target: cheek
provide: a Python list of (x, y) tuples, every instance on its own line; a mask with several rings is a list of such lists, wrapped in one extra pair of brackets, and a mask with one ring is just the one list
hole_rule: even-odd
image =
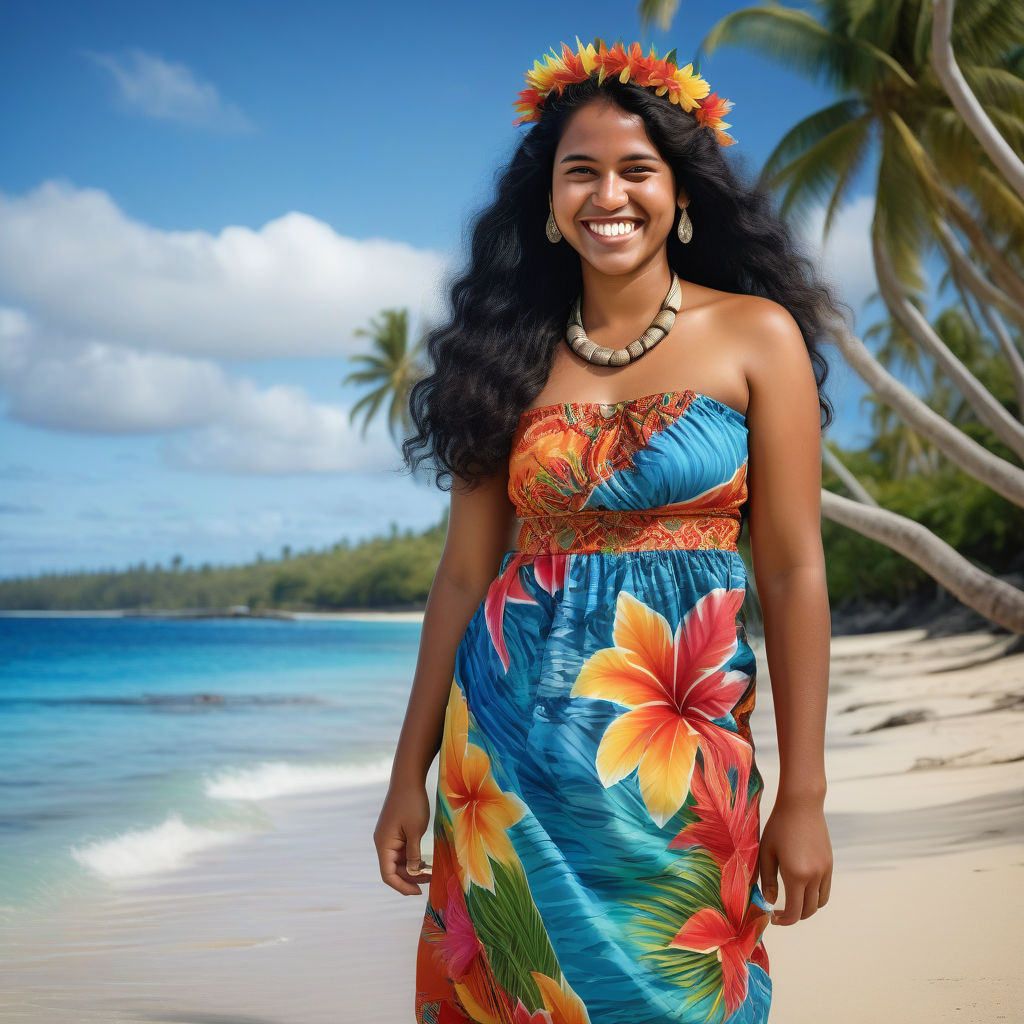
[(658, 185), (651, 188), (645, 192), (642, 201), (645, 202), (652, 216), (663, 215), (670, 217), (674, 216), (676, 205), (675, 198), (671, 190), (662, 185)]
[(552, 202), (556, 209), (560, 206), (565, 207), (572, 207), (577, 206), (586, 198), (586, 190), (582, 188), (580, 182), (570, 182), (562, 181), (552, 186)]

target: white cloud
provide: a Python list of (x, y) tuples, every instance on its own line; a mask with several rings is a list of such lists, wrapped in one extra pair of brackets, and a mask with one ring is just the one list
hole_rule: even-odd
[(215, 85), (197, 79), (190, 68), (183, 64), (166, 61), (161, 57), (138, 48), (130, 48), (122, 56), (86, 51), (86, 56), (110, 75), (117, 91), (117, 100), (124, 109), (137, 111), (148, 117), (191, 125), (201, 125), (228, 131), (251, 131), (255, 126), (235, 105), (222, 99)]
[(223, 416), (186, 441), (169, 441), (163, 449), (164, 461), (173, 468), (242, 474), (285, 475), (295, 473), (325, 473), (358, 470), (381, 470), (398, 466), (398, 454), (379, 436), (368, 434), (365, 442), (359, 437), (359, 424), (349, 424), (348, 410), (336, 405), (312, 402), (302, 389), (288, 386), (276, 386), (260, 390), (248, 378), (235, 381)]
[(233, 378), (213, 361), (157, 352), (147, 352), (91, 339), (80, 340), (43, 331), (21, 310), (0, 308), (0, 386), (8, 395), (8, 417), (43, 428), (98, 434), (177, 433), (164, 443), (162, 455), (166, 465), (185, 470), (278, 475), (398, 468), (398, 453), (379, 424), (362, 439), (359, 424), (349, 424), (348, 410), (336, 404), (315, 402), (299, 387), (277, 386), (261, 389), (249, 378)]
[(47, 328), (133, 346), (183, 354), (236, 359), (341, 355), (364, 350), (367, 341), (352, 334), (386, 307), (410, 307), (411, 329), (440, 307), (438, 291), (444, 261), (439, 253), (384, 239), (358, 240), (339, 235), (330, 226), (305, 214), (291, 211), (256, 230), (232, 225), (213, 235), (204, 231), (164, 231), (129, 218), (104, 191), (51, 181), (20, 197), (0, 196), (0, 295), (22, 306)]
[(874, 196), (864, 195), (849, 202), (834, 218), (828, 238), (823, 246), (821, 241), (825, 212), (824, 208), (817, 209), (808, 216), (808, 225), (804, 238), (807, 244), (821, 259), (820, 265), (823, 273), (833, 286), (838, 297), (850, 305), (858, 319), (855, 325), (858, 330), (864, 330), (860, 322), (863, 309), (869, 295), (877, 289), (870, 240), (871, 223), (874, 213)]
[(144, 352), (125, 347), (41, 332), (21, 310), (0, 309), (0, 384), (8, 395), (8, 416), (22, 422), (47, 428), (103, 434), (128, 434), (180, 429), (207, 423), (230, 385), (223, 370), (213, 362), (160, 353)]

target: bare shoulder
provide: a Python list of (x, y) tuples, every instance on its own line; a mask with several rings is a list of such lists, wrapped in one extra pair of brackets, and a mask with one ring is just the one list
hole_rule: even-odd
[(755, 295), (722, 292), (720, 298), (712, 304), (719, 338), (728, 338), (730, 355), (743, 370), (751, 397), (769, 387), (790, 387), (804, 385), (814, 378), (809, 351), (799, 324), (785, 306), (772, 299)]
[[(738, 409), (746, 401), (756, 402), (759, 396), (773, 390), (777, 392), (810, 387), (816, 392), (817, 388), (809, 351), (800, 327), (792, 313), (779, 302), (759, 295), (750, 295), (691, 285), (689, 306), (692, 312), (691, 335), (699, 339), (698, 350), (715, 354), (714, 360), (709, 359), (708, 379), (719, 385), (720, 391), (733, 397)], [(718, 368), (729, 367), (729, 373), (723, 375)]]

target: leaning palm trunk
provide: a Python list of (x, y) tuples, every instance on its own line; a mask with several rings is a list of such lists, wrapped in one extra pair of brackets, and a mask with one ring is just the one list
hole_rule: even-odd
[(990, 329), (997, 338), (1010, 366), (1013, 377), (1018, 408), (1024, 418), (1024, 360), (1009, 334), (997, 310), (981, 305), (981, 312)]
[[(948, 262), (954, 272), (982, 305), (987, 304), (1002, 310), (1021, 327), (1024, 328), (1024, 306), (1014, 301), (1003, 291), (987, 279), (981, 271), (969, 257), (951, 229), (942, 219), (937, 217), (933, 222), (933, 227), (936, 231), (938, 239), (948, 258)], [(1019, 352), (1016, 359), (1021, 359)]]
[(979, 257), (984, 261), (997, 285), (1016, 303), (1024, 306), (1024, 285), (1019, 272), (1003, 255), (978, 224), (969, 210), (947, 186), (940, 185), (936, 193), (940, 205), (937, 212), (939, 216), (947, 215), (964, 234)]
[(925, 352), (932, 356), (982, 422), (1017, 455), (1024, 460), (1024, 426), (1007, 411), (945, 344), (918, 309), (909, 301), (898, 280), (878, 231), (872, 229), (872, 242), (876, 273), (883, 299), (892, 315)]
[(959, 554), (952, 547), (915, 521), (883, 508), (868, 505), (822, 489), (822, 515), (884, 545), (915, 563), (963, 603), (991, 621), (1015, 633), (1024, 634), (1024, 592), (980, 569)]
[(998, 131), (969, 87), (955, 60), (951, 43), (953, 0), (933, 0), (933, 19), (931, 39), (931, 64), (957, 111), (1011, 187), (1024, 199), (1024, 165)]
[[(947, 217), (961, 229), (976, 253), (986, 264), (999, 287), (1018, 304), (1024, 304), (1024, 284), (1017, 269), (987, 236), (970, 211), (952, 189), (948, 187), (935, 163), (911, 128), (896, 111), (889, 111), (886, 116), (889, 127), (896, 132), (904, 148), (904, 152), (914, 166), (921, 186), (932, 199), (935, 207), (933, 218)], [(1024, 207), (1021, 208), (1013, 223), (1024, 222)], [(1012, 201), (1018, 205), (1016, 196), (1011, 194)]]
[(1024, 357), (1012, 339), (1000, 313), (1000, 308), (1010, 309), (1019, 327), (1024, 319), (1024, 309), (1011, 302), (1006, 295), (985, 278), (967, 255), (951, 230), (942, 221), (936, 221), (939, 241), (947, 256), (952, 278), (960, 294), (963, 307), (979, 336), (983, 332), (968, 300), (973, 295), (983, 320), (997, 340), (1011, 373), (1018, 409), (1018, 420), (1024, 419)]
[(823, 438), (822, 441), (822, 455), (823, 463), (835, 474), (856, 500), (867, 505), (878, 506), (878, 502), (874, 498), (864, 487), (856, 477), (830, 448)]
[(886, 371), (843, 320), (835, 320), (832, 335), (845, 360), (883, 402), (892, 408), (907, 425), (929, 440), (957, 466), (1016, 505), (1024, 507), (1024, 471), (989, 451), (931, 409), (908, 388)]

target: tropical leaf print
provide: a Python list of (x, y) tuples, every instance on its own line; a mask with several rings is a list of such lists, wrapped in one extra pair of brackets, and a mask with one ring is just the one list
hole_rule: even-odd
[[(487, 753), (469, 740), (469, 707), (462, 689), (453, 682), (447, 707), (439, 771), (438, 808), (435, 814), (435, 848), (430, 901), (441, 912), (424, 923), (424, 938), (433, 943), (460, 999), (473, 1020), (484, 1024), (493, 1019), (505, 1024), (517, 1005), (532, 1015), (539, 1011), (551, 1015), (543, 1021), (588, 1024), (586, 1011), (565, 980), (529, 888), (528, 880), (506, 831), (527, 811), (517, 795), (502, 791), (493, 778)], [(546, 991), (538, 981), (539, 977), (550, 983)]]
[(631, 938), (642, 951), (638, 959), (648, 964), (670, 983), (680, 989), (684, 1006), (693, 1006), (715, 998), (722, 988), (722, 971), (711, 957), (673, 945), (673, 941), (684, 921), (709, 905), (720, 905), (720, 872), (714, 861), (703, 851), (692, 851), (678, 873), (660, 875), (643, 879), (643, 896), (630, 898), (629, 906), (633, 913), (629, 932)]
[[(496, 883), (493, 891), (473, 886), (466, 899), (478, 934), (486, 949), (496, 977), (504, 990), (533, 1010), (543, 1007), (541, 994), (531, 973), (536, 971), (548, 976), (559, 977), (561, 972), (542, 921), (533, 902), (526, 879), (518, 865), (497, 863), (495, 867)], [(514, 930), (509, 928), (509, 921), (516, 922)]]
[(691, 808), (695, 816), (668, 845), (670, 849), (684, 849), (699, 846), (707, 850), (722, 870), (723, 903), (734, 906), (747, 898), (756, 868), (759, 845), (759, 812), (756, 800), (749, 798), (750, 765), (744, 762), (733, 770), (736, 776), (735, 789), (731, 786), (729, 768), (705, 752), (702, 768), (695, 772), (691, 781), (691, 792), (697, 803)]
[(525, 564), (532, 564), (533, 575), (540, 588), (553, 595), (564, 586), (567, 556), (559, 554), (534, 554), (519, 552), (510, 559), (501, 573), (492, 581), (484, 600), (485, 619), (492, 644), (501, 661), (504, 670), (508, 670), (510, 662), (504, 635), (504, 618), (507, 603), (535, 603), (535, 598), (523, 587), (519, 569)]
[(511, 1000), (496, 981), (483, 944), (475, 934), (456, 869), (450, 824), (443, 807), (439, 805), (433, 856), (433, 868), (428, 900), (421, 932), (421, 946), (417, 957), (416, 996), (416, 1024), (465, 1024), (466, 1019), (504, 1024), (511, 1018)]
[(746, 999), (748, 983), (748, 962), (753, 962), (767, 970), (767, 961), (762, 956), (763, 948), (759, 943), (760, 937), (769, 920), (769, 914), (755, 902), (727, 900), (724, 913), (713, 907), (705, 907), (689, 918), (672, 939), (671, 945), (686, 950), (715, 955), (721, 964), (723, 995), (726, 1014), (732, 1014)]

